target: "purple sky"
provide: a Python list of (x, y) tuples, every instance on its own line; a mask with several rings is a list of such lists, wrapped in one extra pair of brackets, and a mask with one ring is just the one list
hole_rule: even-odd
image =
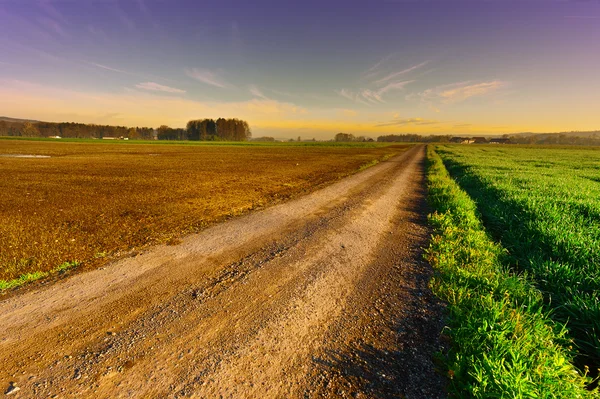
[(249, 120), (255, 135), (267, 134), (282, 138), (298, 136), (327, 138), (339, 130), (374, 136), (396, 132), (442, 133), (487, 133), (600, 129), (600, 3), (596, 1), (509, 0), (485, 1), (256, 1), (58, 0), (54, 1), (0, 0), (0, 115), (48, 120), (155, 126), (163, 123), (182, 127), (189, 119), (207, 117), (239, 117)]

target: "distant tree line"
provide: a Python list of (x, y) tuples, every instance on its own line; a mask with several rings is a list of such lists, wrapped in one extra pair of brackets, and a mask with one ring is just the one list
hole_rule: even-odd
[(558, 145), (583, 145), (600, 146), (600, 132), (585, 132), (584, 135), (579, 136), (578, 133), (583, 134), (578, 132), (571, 132), (569, 133), (556, 133), (542, 134), (520, 135), (508, 135), (502, 136), (509, 138), (511, 143), (518, 144)]
[(346, 133), (342, 133), (340, 132), (335, 135), (334, 141), (339, 142), (364, 142), (375, 141), (371, 138), (369, 138), (365, 136), (355, 136), (352, 134)]
[(10, 122), (0, 120), (0, 136), (44, 137), (52, 137), (59, 136), (65, 138), (92, 138), (115, 137), (120, 137), (132, 139), (141, 139), (152, 140), (154, 129), (146, 127), (129, 128), (124, 126), (118, 126), (87, 124), (67, 122), (58, 123), (48, 122)]
[(187, 128), (188, 140), (213, 141), (248, 141), (251, 137), (251, 131), (247, 122), (236, 118), (228, 119), (220, 118), (216, 120), (210, 119), (206, 119), (192, 120), (187, 123)]
[[(600, 146), (600, 131), (597, 132), (577, 132), (555, 133), (542, 133), (520, 134), (511, 135), (505, 134), (501, 136), (504, 139), (508, 139), (511, 144), (528, 144), (551, 145), (589, 145)], [(390, 135), (380, 136), (377, 139), (378, 142), (418, 142), (422, 143), (437, 142), (443, 143), (450, 142), (453, 136), (449, 135), (430, 135), (426, 136), (415, 134), (394, 134)]]
[(89, 124), (66, 122), (59, 123), (47, 122), (12, 121), (0, 120), (0, 136), (41, 137), (86, 138), (120, 138), (150, 140), (156, 139), (161, 140), (232, 141), (245, 141), (251, 139), (251, 131), (247, 122), (236, 118), (230, 119), (220, 118), (216, 120), (210, 119), (202, 119), (189, 121), (186, 128), (173, 128), (163, 125), (156, 129), (148, 127), (131, 127)]

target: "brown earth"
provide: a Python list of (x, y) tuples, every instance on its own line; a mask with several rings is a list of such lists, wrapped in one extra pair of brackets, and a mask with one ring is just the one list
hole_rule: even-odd
[(0, 138), (0, 274), (0, 288), (11, 284), (6, 282), (21, 278), (28, 273), (51, 272), (67, 262), (78, 263), (77, 270), (96, 268), (126, 253), (153, 245), (176, 242), (179, 237), (204, 230), (210, 225), (314, 191), (354, 173), (362, 167), (405, 151), (410, 145), (403, 144), (349, 143), (345, 144), (325, 143), (256, 145), (252, 144), (234, 145), (222, 143), (155, 144), (5, 140)]
[(367, 398), (444, 398), (444, 378), (435, 370), (434, 353), (442, 348), (438, 340), (442, 326), (442, 305), (436, 302), (428, 288), (431, 269), (421, 258), (427, 238), (423, 184), (424, 148), (420, 146), (307, 196), (219, 224), (186, 238), (177, 246), (160, 246), (94, 271), (81, 273), (51, 285), (7, 298), (0, 303), (0, 389), (12, 391), (11, 397), (170, 398), (302, 398), (306, 397)]

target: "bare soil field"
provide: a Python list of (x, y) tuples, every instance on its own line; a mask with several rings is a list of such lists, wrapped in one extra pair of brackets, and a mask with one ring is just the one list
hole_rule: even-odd
[(5, 283), (19, 277), (56, 270), (62, 266), (67, 269), (76, 262), (88, 269), (104, 263), (107, 257), (157, 243), (176, 242), (179, 236), (199, 231), (216, 222), (308, 192), (353, 173), (363, 166), (406, 150), (407, 146), (354, 146), (226, 145), (201, 145), (137, 144), (0, 140), (0, 281)]
[(176, 245), (160, 245), (136, 255), (0, 301), (0, 388), (15, 391), (15, 397), (164, 398), (294, 398), (317, 397), (346, 398), (444, 398), (444, 378), (436, 372), (432, 353), (441, 349), (442, 307), (427, 288), (431, 270), (421, 257), (428, 233), (425, 221), (423, 147), (419, 146), (366, 170), (310, 194), (209, 227), (198, 234), (189, 235)]

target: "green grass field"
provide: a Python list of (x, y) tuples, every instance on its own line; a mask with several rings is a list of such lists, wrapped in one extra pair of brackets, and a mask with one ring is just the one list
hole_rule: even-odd
[(572, 357), (562, 330), (546, 316), (542, 296), (528, 278), (514, 274), (506, 264), (505, 250), (490, 238), (477, 215), (476, 205), (448, 174), (440, 158), (430, 147), (428, 151), (428, 200), (433, 212), (428, 216), (433, 234), (426, 256), (436, 273), (431, 285), (435, 294), (447, 303), (449, 316), (446, 331), (451, 341), (451, 347), (444, 358), (451, 397), (472, 398), (596, 398), (599, 392), (586, 390), (585, 386), (591, 381), (577, 371), (571, 363)]
[(577, 362), (581, 368), (588, 366), (594, 369), (600, 365), (600, 148), (554, 148), (499, 146), (458, 146), (437, 146), (438, 152), (451, 175), (476, 203), (486, 229), (508, 251), (507, 261), (515, 271), (526, 273), (543, 294), (545, 311), (553, 320), (566, 327), (568, 336), (574, 340), (579, 355)]

